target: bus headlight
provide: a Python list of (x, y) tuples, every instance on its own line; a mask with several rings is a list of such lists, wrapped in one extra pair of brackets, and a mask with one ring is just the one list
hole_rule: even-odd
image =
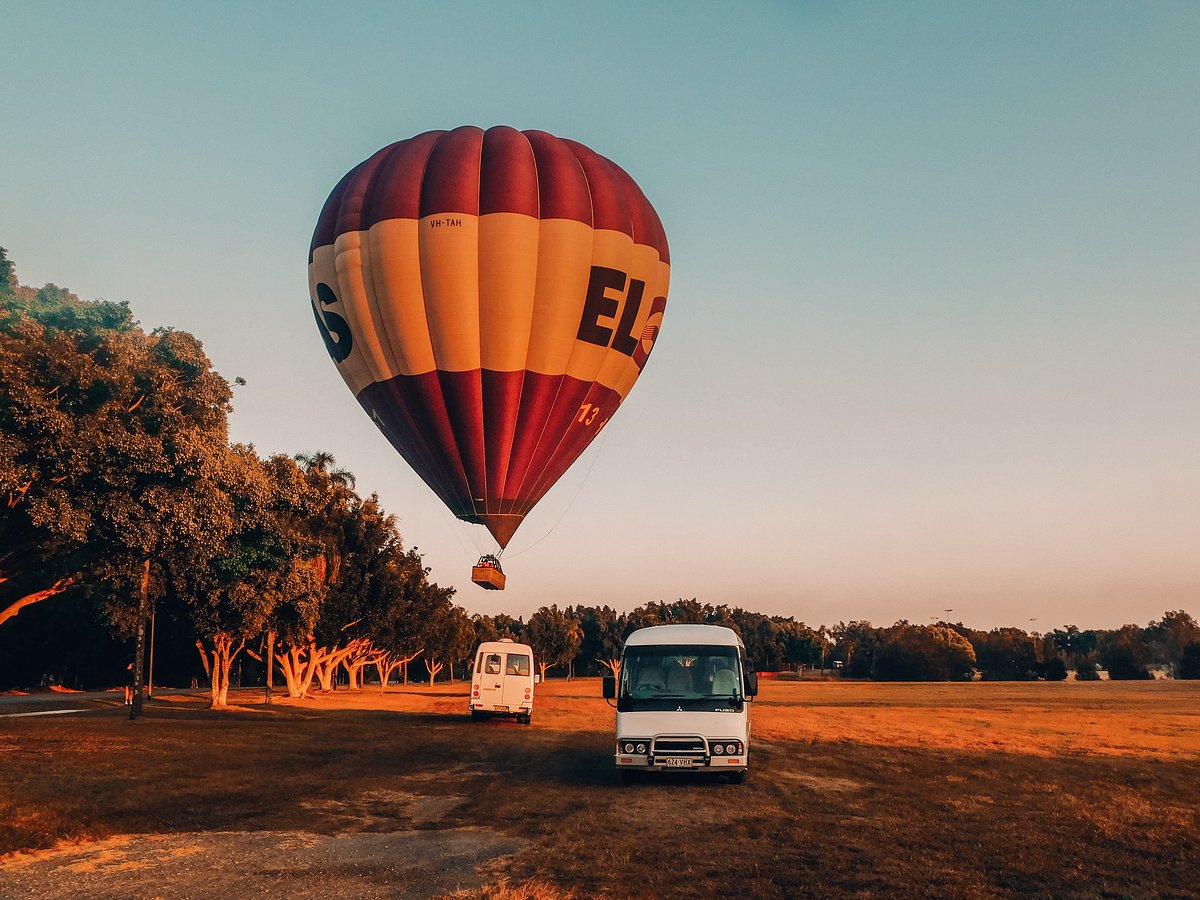
[(724, 745), (718, 743), (713, 746), (713, 751), (715, 755), (720, 755), (724, 753)]

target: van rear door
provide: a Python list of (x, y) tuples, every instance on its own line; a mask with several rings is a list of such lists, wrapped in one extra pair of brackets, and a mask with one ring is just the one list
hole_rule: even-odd
[(477, 676), (480, 693), (480, 699), (483, 710), (491, 710), (499, 706), (506, 706), (503, 670), (503, 654), (499, 652), (483, 652), (481, 662), (480, 670)]
[(511, 711), (517, 711), (523, 704), (530, 700), (533, 685), (532, 670), (532, 660), (529, 654), (523, 651), (511, 651), (505, 653), (504, 699), (502, 701)]

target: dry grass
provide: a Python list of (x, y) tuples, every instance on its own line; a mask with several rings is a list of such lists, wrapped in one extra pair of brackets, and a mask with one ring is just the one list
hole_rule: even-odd
[(750, 783), (739, 787), (692, 777), (621, 788), (611, 768), (612, 712), (599, 697), (599, 680), (551, 681), (539, 688), (533, 727), (467, 721), (462, 686), (362, 692), (261, 707), (255, 694), (238, 695), (245, 711), (220, 714), (204, 710), (196, 700), (155, 701), (147, 717), (131, 724), (118, 705), (75, 716), (0, 721), (0, 853), (126, 834), (305, 831), (325, 836), (483, 827), (522, 840), (526, 849), (484, 876), (488, 888), (451, 896), (496, 898), (756, 896), (1193, 896), (1200, 874), (1200, 684), (1183, 682), (902, 685), (766, 681), (753, 710), (755, 742)]

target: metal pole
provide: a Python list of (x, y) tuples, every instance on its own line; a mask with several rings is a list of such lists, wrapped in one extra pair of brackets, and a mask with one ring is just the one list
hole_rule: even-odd
[(151, 606), (150, 629), (149, 665), (147, 687), (147, 697), (153, 698), (153, 682), (154, 660), (156, 605)]

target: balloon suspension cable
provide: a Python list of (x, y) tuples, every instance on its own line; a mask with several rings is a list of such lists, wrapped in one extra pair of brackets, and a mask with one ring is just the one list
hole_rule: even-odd
[(598, 444), (582, 480), (580, 482), (566, 507), (548, 531), (532, 544), (512, 554), (509, 558), (514, 558), (534, 548), (548, 537), (557, 527), (568, 513), (585, 485), (596, 462), (602, 450), (607, 437), (607, 429), (600, 433), (600, 440)]

